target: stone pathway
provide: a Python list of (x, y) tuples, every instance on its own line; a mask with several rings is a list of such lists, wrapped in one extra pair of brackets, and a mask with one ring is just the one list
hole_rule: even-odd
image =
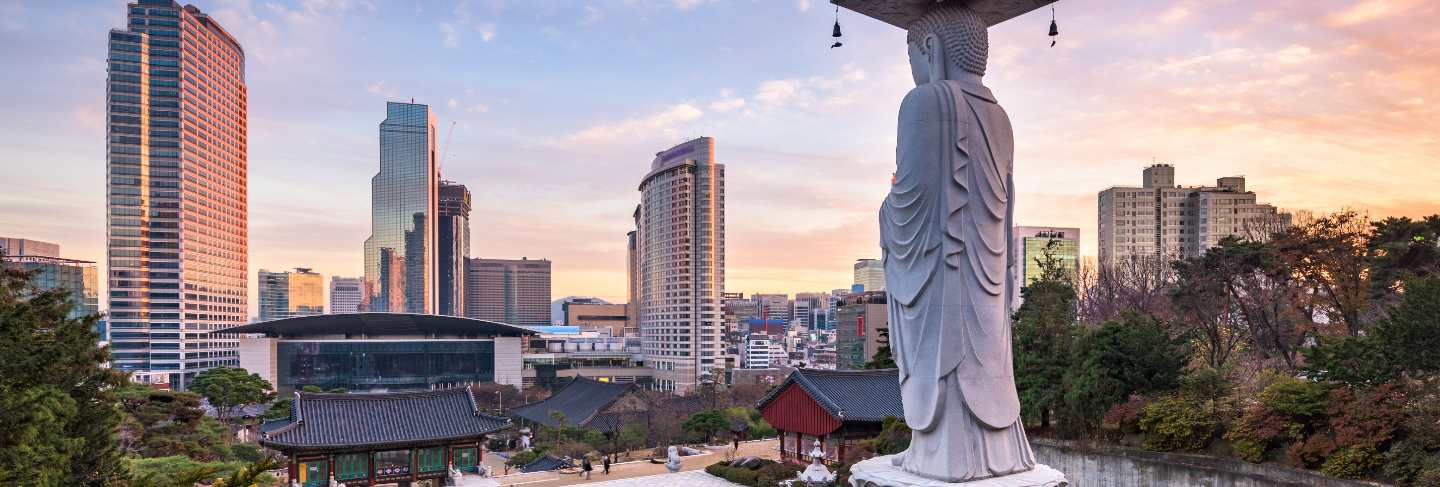
[(672, 474), (663, 474), (586, 484), (593, 487), (732, 487), (739, 485), (709, 474), (700, 469)]

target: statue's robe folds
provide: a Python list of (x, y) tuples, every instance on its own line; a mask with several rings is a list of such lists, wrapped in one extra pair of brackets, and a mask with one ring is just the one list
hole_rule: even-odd
[(1014, 193), (1012, 185), (1013, 137), (1008, 118), (986, 87), (949, 80), (917, 86), (905, 98), (900, 109), (895, 180), (879, 214), (888, 303), (890, 335), (899, 368), (905, 420), (914, 431), (911, 447), (896, 462), (907, 471), (931, 478), (955, 482), (998, 476), (1029, 470), (1035, 462), (1022, 426), (1013, 375), (1008, 300), (1014, 284), (1010, 251)]

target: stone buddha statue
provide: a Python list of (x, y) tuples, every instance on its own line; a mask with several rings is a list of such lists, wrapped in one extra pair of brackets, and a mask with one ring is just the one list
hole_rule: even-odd
[(892, 344), (897, 349), (906, 421), (914, 432), (910, 449), (894, 458), (895, 464), (912, 473), (951, 483), (1028, 471), (1035, 462), (1022, 426), (1013, 375), (1008, 299), (1015, 284), (1010, 269), (1015, 263), (1010, 251), (1014, 188), (1012, 184), (1013, 140), (1009, 118), (983, 83), (988, 47), (987, 25), (965, 5), (950, 2), (931, 9), (910, 25), (907, 38), (911, 71), (917, 86), (906, 95), (900, 107), (895, 181), (879, 212)]

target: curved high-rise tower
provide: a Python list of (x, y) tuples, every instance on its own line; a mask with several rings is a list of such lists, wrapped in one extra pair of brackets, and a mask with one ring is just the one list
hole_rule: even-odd
[(724, 364), (722, 293), (724, 289), (724, 166), (714, 160), (714, 138), (700, 137), (658, 153), (639, 188), (642, 194), (636, 230), (638, 317), (646, 363), (655, 370), (655, 385), (657, 389), (683, 394), (693, 389), (705, 373)]
[(183, 6), (172, 0), (144, 0), (127, 4), (127, 28), (109, 31), (107, 75), (107, 240), (109, 316), (115, 368), (181, 388), (199, 372), (214, 366), (238, 366), (237, 340), (212, 332), (243, 324), (247, 316), (248, 205), (247, 200), (247, 96), (244, 49), (219, 23), (193, 5)]

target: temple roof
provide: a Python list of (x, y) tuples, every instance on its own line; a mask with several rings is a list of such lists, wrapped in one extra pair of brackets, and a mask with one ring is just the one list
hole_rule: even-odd
[[(930, 9), (946, 0), (831, 0), (831, 3), (902, 29), (907, 29), (909, 25)], [(1057, 0), (958, 0), (974, 11), (987, 26), (993, 26), (1055, 2)]]
[(450, 316), (397, 313), (351, 313), (302, 316), (249, 324), (217, 331), (215, 332), (248, 334), (261, 333), (269, 336), (348, 335), (372, 337), (430, 335), (457, 336), (519, 336), (536, 334), (533, 330), (499, 322)]
[(837, 370), (797, 369), (778, 386), (772, 389), (757, 405), (757, 409), (763, 409), (792, 384), (799, 385), (818, 404), (835, 418), (844, 421), (881, 422), (887, 417), (904, 418), (904, 413), (900, 395), (900, 388), (897, 369), (865, 370)]
[(559, 426), (550, 412), (557, 411), (564, 415), (566, 423), (573, 426), (588, 426), (598, 413), (619, 399), (634, 388), (634, 384), (622, 384), (598, 381), (581, 376), (577, 376), (563, 387), (544, 400), (516, 407), (510, 410), (511, 415), (530, 421), (552, 427)]
[(365, 394), (297, 393), (291, 409), (291, 418), (263, 423), (261, 445), (279, 450), (334, 449), (357, 447), (402, 447), (445, 441), (476, 438), (509, 426), (509, 419), (480, 413), (468, 387), (432, 391)]
[(545, 454), (522, 467), (520, 471), (526, 473), (550, 471), (573, 466), (573, 464), (568, 460), (555, 457), (549, 454)]

